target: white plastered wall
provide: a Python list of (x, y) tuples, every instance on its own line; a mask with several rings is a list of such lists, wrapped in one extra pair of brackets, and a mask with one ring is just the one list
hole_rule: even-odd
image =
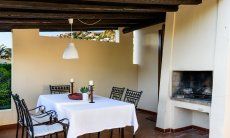
[[(76, 85), (75, 90), (78, 90), (82, 86), (87, 86), (89, 80), (94, 80), (95, 86), (96, 94), (104, 96), (109, 96), (112, 86), (126, 87), (132, 89), (137, 89), (137, 66), (132, 64), (132, 50), (133, 46), (132, 39), (132, 33), (126, 34), (120, 33), (120, 43), (114, 43), (94, 41), (78, 40), (73, 40), (78, 50), (80, 59), (76, 60), (63, 60), (62, 57), (63, 52), (70, 40), (68, 39), (62, 39), (55, 37), (43, 37), (39, 36), (39, 29), (23, 30), (17, 29), (13, 31), (13, 54), (12, 77), (12, 89), (14, 93), (18, 93), (27, 103), (29, 107), (34, 107), (36, 104), (38, 96), (42, 94), (49, 94), (49, 84), (68, 84), (71, 77), (76, 80)], [(12, 110), (0, 111), (0, 125), (3, 125), (16, 123), (16, 113), (15, 108), (13, 105)]]
[(205, 128), (209, 128), (209, 115), (206, 113), (199, 112), (191, 110), (183, 109), (176, 107), (172, 104), (171, 95), (171, 78), (173, 70), (179, 70), (183, 71), (185, 70), (194, 71), (209, 70), (213, 71), (214, 67), (215, 50), (217, 18), (217, 0), (203, 0), (203, 3), (199, 5), (187, 6), (180, 6), (179, 12), (173, 13), (167, 13), (166, 21), (166, 25), (163, 56), (162, 68), (161, 81), (160, 92), (160, 96), (158, 110), (157, 126), (164, 129), (171, 128), (178, 128), (185, 127), (190, 125), (194, 125)]
[(153, 26), (138, 30), (134, 32), (134, 59), (135, 61), (138, 65), (138, 90), (142, 90), (143, 94), (139, 103), (139, 108), (142, 109), (150, 111), (157, 112), (158, 100), (158, 55), (159, 41), (160, 43), (159, 37), (159, 33), (158, 31), (162, 29), (162, 24), (158, 24)]

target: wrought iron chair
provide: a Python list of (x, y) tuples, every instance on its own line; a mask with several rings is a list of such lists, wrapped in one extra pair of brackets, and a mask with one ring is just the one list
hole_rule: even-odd
[(134, 104), (136, 108), (137, 108), (139, 101), (143, 92), (144, 91), (136, 91), (128, 89), (127, 90), (125, 94), (124, 101), (125, 102), (126, 102)]
[[(23, 110), (23, 114), (26, 121), (26, 133), (27, 137), (30, 136), (28, 137), (34, 138), (38, 137), (45, 136), (49, 135), (52, 136), (52, 134), (56, 134), (59, 133), (64, 132), (64, 137), (66, 138), (66, 132), (68, 131), (69, 121), (67, 125), (63, 125), (63, 123), (61, 122), (68, 121), (68, 119), (63, 119), (57, 122), (50, 124), (44, 124), (34, 125), (29, 111), (23, 98), (19, 103)], [(58, 136), (57, 134), (56, 136)]]
[[(125, 102), (127, 102), (135, 105), (135, 108), (137, 108), (139, 101), (143, 92), (141, 91), (136, 91), (128, 89), (127, 90), (125, 94), (124, 101)], [(119, 135), (121, 135), (121, 137), (124, 137), (124, 128), (119, 128)], [(113, 134), (113, 130), (110, 130), (110, 138), (112, 138)], [(135, 138), (135, 135), (133, 135), (133, 138)]]
[(116, 87), (112, 87), (112, 92), (111, 90), (110, 98), (113, 99), (121, 101), (125, 88), (124, 87), (122, 88)]
[[(125, 89), (124, 87), (122, 88), (116, 87), (112, 87), (112, 90), (110, 96), (111, 100), (112, 99), (121, 101), (122, 99), (123, 94)], [(113, 134), (113, 129), (111, 129), (110, 132), (110, 137), (112, 138)], [(119, 134), (121, 130), (119, 127)], [(100, 135), (100, 133), (97, 134)]]
[[(31, 118), (32, 118), (33, 125), (37, 125), (41, 124), (50, 123), (53, 119), (54, 118), (56, 117), (56, 112), (50, 110), (50, 111), (45, 112), (45, 108), (44, 106), (40, 106), (29, 110)], [(20, 99), (19, 95), (15, 94), (12, 94), (11, 92), (11, 96), (12, 96), (16, 107), (17, 115), (17, 123), (16, 138), (18, 138), (19, 124), (22, 128), (22, 138), (24, 135), (24, 129), (26, 126), (26, 121), (23, 114), (23, 110), (21, 105), (20, 104)], [(33, 114), (30, 112), (35, 110), (39, 111), (38, 112), (37, 114)]]
[(50, 85), (49, 88), (50, 86), (50, 90), (51, 94), (59, 94), (66, 93), (70, 93), (70, 85)]

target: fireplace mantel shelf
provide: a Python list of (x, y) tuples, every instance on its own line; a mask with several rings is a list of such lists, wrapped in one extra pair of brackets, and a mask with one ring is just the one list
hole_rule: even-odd
[(196, 99), (184, 98), (180, 98), (172, 97), (171, 99), (173, 100), (185, 102), (197, 104), (208, 106), (211, 106), (211, 101), (208, 101)]
[(211, 108), (211, 103), (207, 103), (206, 101), (206, 105), (203, 101), (201, 102), (199, 102), (199, 100), (188, 99), (172, 98), (171, 97), (172, 103), (175, 107), (186, 109), (191, 110), (192, 110), (196, 111), (210, 114)]

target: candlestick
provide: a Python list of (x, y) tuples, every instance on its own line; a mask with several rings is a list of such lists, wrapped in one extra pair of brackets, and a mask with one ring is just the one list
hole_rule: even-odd
[(90, 102), (88, 103), (95, 103), (93, 100), (93, 85), (89, 85), (90, 97)]
[(73, 94), (74, 84), (74, 82), (70, 82), (71, 86), (71, 94)]

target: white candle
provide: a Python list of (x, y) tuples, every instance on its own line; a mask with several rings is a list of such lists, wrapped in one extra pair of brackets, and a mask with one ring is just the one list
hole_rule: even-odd
[(89, 83), (90, 86), (94, 85), (93, 82), (94, 84), (93, 80), (90, 80)]
[(71, 77), (70, 82), (74, 82), (74, 79), (72, 78)]

